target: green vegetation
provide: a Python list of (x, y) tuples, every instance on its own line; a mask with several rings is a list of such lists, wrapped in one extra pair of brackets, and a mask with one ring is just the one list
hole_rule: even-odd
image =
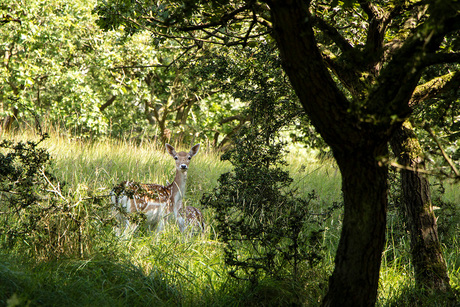
[[(459, 292), (460, 106), (460, 3), (456, 0), (303, 1), (261, 0), (204, 1), (98, 0), (3, 0), (0, 6), (0, 206), (0, 304), (7, 305), (299, 305), (351, 306), (454, 305)], [(203, 210), (208, 223), (205, 235), (184, 239), (172, 225), (159, 235), (141, 230), (129, 238), (115, 238), (108, 194), (113, 186), (123, 180), (164, 183), (174, 177), (173, 162), (163, 151), (165, 141), (183, 150), (198, 142), (202, 144), (200, 154), (192, 162), (186, 202)], [(285, 157), (277, 156), (279, 146), (290, 151)], [(42, 140), (42, 128), (53, 137)]]
[[(89, 142), (52, 135), (37, 147), (49, 149), (53, 162), (50, 168), (60, 182), (66, 182), (63, 194), (70, 204), (85, 203), (82, 219), (101, 224), (86, 228), (88, 240), (83, 241), (83, 255), (65, 249), (58, 257), (32, 257), (29, 247), (2, 249), (0, 267), (0, 303), (9, 306), (78, 306), (89, 305), (112, 306), (239, 306), (282, 306), (303, 302), (310, 306), (317, 306), (325, 292), (327, 279), (333, 267), (333, 260), (341, 226), (341, 210), (336, 210), (326, 223), (328, 228), (321, 234), (325, 255), (318, 265), (302, 271), (297, 281), (264, 278), (253, 288), (249, 282), (230, 278), (224, 260), (224, 245), (217, 240), (210, 210), (204, 210), (208, 226), (204, 235), (186, 239), (182, 237), (175, 227), (168, 227), (164, 233), (156, 234), (139, 233), (128, 239), (121, 240), (115, 236), (110, 222), (102, 223), (109, 215), (107, 194), (115, 182), (129, 178), (146, 182), (164, 182), (173, 178), (173, 163), (157, 144), (145, 143), (141, 145), (118, 141), (103, 141)], [(415, 298), (423, 306), (448, 306), (455, 298), (439, 294), (423, 294), (414, 289), (408, 242), (401, 220), (395, 211), (390, 211), (388, 239), (384, 253), (381, 271), (378, 306), (392, 306), (411, 305)], [(333, 203), (341, 201), (340, 176), (332, 162), (327, 160), (319, 161), (310, 153), (293, 148), (287, 158), (290, 164), (286, 168), (294, 180), (292, 184), (300, 194), (315, 190), (319, 196), (317, 209), (319, 214)], [(457, 185), (444, 184), (445, 192), (434, 204), (441, 207), (437, 212), (441, 223), (450, 219), (449, 228), (440, 230), (453, 290), (460, 291), (460, 258), (458, 214), (448, 207), (445, 216), (443, 207), (449, 204), (457, 209), (460, 202)], [(202, 195), (216, 187), (219, 175), (230, 170), (230, 164), (220, 161), (219, 154), (203, 147), (190, 166), (187, 203), (199, 207)], [(16, 141), (40, 138), (27, 133), (7, 137)], [(98, 206), (84, 200), (92, 197), (99, 199)], [(62, 234), (75, 240), (79, 237)], [(309, 161), (307, 165), (299, 162), (300, 156), (302, 161)]]

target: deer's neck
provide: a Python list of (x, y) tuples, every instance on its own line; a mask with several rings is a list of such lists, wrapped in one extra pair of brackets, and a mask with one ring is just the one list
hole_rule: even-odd
[(173, 184), (172, 191), (171, 200), (174, 206), (175, 211), (180, 209), (181, 208), (177, 206), (181, 206), (182, 200), (185, 196), (186, 187), (187, 173), (188, 172), (183, 172), (178, 170), (177, 169), (175, 178)]

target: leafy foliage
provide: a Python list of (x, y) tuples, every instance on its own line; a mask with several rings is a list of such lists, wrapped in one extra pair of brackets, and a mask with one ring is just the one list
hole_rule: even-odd
[(0, 153), (0, 213), (0, 243), (12, 249), (19, 248), (38, 257), (52, 258), (64, 255), (74, 255), (83, 256), (91, 246), (91, 237), (96, 229), (102, 227), (101, 216), (93, 211), (102, 208), (102, 203), (98, 197), (89, 197), (85, 199), (72, 200), (65, 198), (61, 189), (62, 186), (48, 169), (51, 162), (49, 153), (45, 149), (37, 147), (46, 138), (45, 134), (38, 142), (31, 141), (14, 143), (5, 139), (0, 145), (7, 153)]
[(316, 198), (313, 192), (305, 199), (295, 197), (289, 187), (292, 181), (287, 172), (283, 170), (284, 143), (276, 142), (273, 134), (267, 136), (263, 132), (252, 127), (243, 130), (233, 149), (229, 150), (222, 158), (231, 162), (234, 167), (233, 171), (223, 174), (219, 180), (219, 186), (213, 193), (205, 195), (202, 201), (205, 206), (214, 209), (217, 233), (225, 244), (225, 262), (234, 269), (229, 273), (234, 277), (247, 278), (253, 283), (257, 283), (260, 277), (266, 274), (274, 278), (285, 278), (287, 274), (294, 279), (300, 278), (299, 268), (307, 263), (312, 265), (321, 259), (322, 250), (320, 236), (322, 230), (313, 220), (308, 208), (309, 203)]
[[(313, 264), (321, 258), (320, 227), (309, 212), (308, 206), (316, 197), (314, 193), (309, 194), (305, 199), (295, 196), (295, 191), (291, 190), (292, 180), (287, 172), (282, 168), (286, 166), (284, 159), (286, 144), (280, 141), (280, 134), (285, 128), (302, 119), (303, 113), (299, 110), (298, 102), (282, 71), (280, 59), (273, 45), (262, 41), (257, 47), (248, 47), (244, 50), (236, 52), (228, 50), (226, 54), (214, 54), (207, 57), (201, 69), (212, 73), (217, 81), (215, 85), (236, 99), (246, 103), (248, 107), (242, 112), (243, 122), (240, 129), (233, 139), (234, 144), (221, 158), (234, 166), (233, 170), (222, 175), (219, 180), (219, 187), (212, 193), (203, 198), (204, 205), (214, 209), (219, 238), (225, 243), (225, 261), (234, 269), (230, 273), (235, 277), (248, 279), (255, 284), (264, 274), (277, 279), (282, 279), (288, 276), (294, 279), (300, 278), (299, 268), (307, 264)], [(235, 54), (243, 55), (238, 58)]]
[(11, 126), (11, 121), (18, 119), (30, 119), (30, 111), (40, 116), (46, 115), (56, 122), (64, 123), (67, 128), (72, 128), (82, 134), (104, 134), (107, 128), (107, 121), (101, 115), (97, 107), (102, 98), (88, 78), (95, 69), (94, 55), (102, 36), (93, 25), (95, 18), (87, 8), (87, 4), (80, 1), (73, 2), (54, 0), (52, 1), (5, 1), (0, 9), (1, 15), (9, 14), (19, 22), (10, 22), (0, 27), (1, 55), (3, 59), (0, 66), (0, 83), (3, 89), (0, 98), (2, 105), (0, 116), (6, 118), (3, 129), (8, 130)]
[(216, 132), (226, 134), (216, 122), (214, 106), (218, 105), (223, 114), (232, 114), (231, 101), (222, 95), (214, 95), (207, 86), (214, 81), (206, 74), (198, 74), (195, 68), (201, 64), (189, 59), (202, 53), (195, 47), (189, 49), (181, 43), (154, 37), (147, 31), (136, 31), (127, 36), (122, 26), (104, 33), (96, 23), (98, 16), (92, 11), (97, 2), (76, 0), (70, 4), (67, 0), (39, 1), (8, 1), (0, 6), (0, 15), (7, 16), (0, 28), (0, 56), (2, 60), (0, 66), (0, 86), (4, 90), (0, 94), (0, 118), (2, 118), (4, 131), (16, 128), (18, 123), (36, 125), (37, 121), (49, 123), (54, 127), (63, 127), (62, 131), (83, 138), (95, 138), (105, 136), (120, 138), (132, 137), (138, 139), (159, 137), (187, 142), (197, 137), (204, 141), (212, 138)]

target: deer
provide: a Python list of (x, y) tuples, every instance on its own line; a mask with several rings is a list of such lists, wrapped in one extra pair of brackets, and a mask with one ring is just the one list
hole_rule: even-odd
[(199, 209), (191, 206), (183, 207), (183, 200), (185, 196), (188, 167), (193, 156), (197, 154), (201, 144), (194, 145), (189, 152), (176, 152), (173, 146), (169, 144), (165, 144), (167, 152), (174, 158), (176, 166), (176, 174), (173, 182), (167, 185), (153, 184), (124, 181), (114, 187), (111, 193), (111, 200), (113, 204), (113, 210), (117, 220), (127, 230), (132, 234), (137, 228), (137, 223), (130, 223), (126, 215), (138, 212), (144, 213), (149, 230), (155, 230), (159, 232), (164, 229), (165, 221), (172, 216), (176, 221), (181, 232), (184, 233), (187, 228), (203, 232), (205, 227), (203, 215)]

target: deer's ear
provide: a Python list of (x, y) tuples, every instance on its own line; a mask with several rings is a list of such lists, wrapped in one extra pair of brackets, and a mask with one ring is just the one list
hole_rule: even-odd
[(174, 147), (173, 147), (169, 144), (166, 143), (165, 146), (167, 151), (171, 156), (175, 158), (177, 155), (177, 153), (175, 151)]
[(200, 144), (196, 144), (196, 145), (192, 147), (189, 153), (190, 157), (192, 157), (198, 153), (200, 146)]

